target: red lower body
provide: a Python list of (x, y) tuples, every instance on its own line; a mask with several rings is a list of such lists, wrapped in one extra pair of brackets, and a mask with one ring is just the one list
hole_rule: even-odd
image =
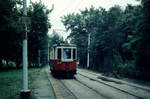
[(51, 60), (50, 63), (50, 69), (53, 74), (58, 75), (67, 75), (65, 74), (72, 76), (75, 74), (76, 74), (76, 60), (74, 60), (71, 62), (61, 62), (61, 60)]

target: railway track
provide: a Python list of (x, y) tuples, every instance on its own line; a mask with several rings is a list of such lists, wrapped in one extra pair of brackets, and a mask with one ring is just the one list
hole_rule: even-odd
[[(130, 96), (134, 98), (132, 99), (150, 99), (146, 96), (146, 97), (146, 98), (141, 95), (141, 96), (137, 94), (133, 93), (131, 92), (133, 91), (129, 91), (119, 88), (116, 87), (98, 79), (96, 78), (98, 77), (92, 77), (90, 74), (89, 76), (83, 73), (79, 73), (78, 71), (78, 75), (73, 79), (55, 79), (59, 81), (57, 82), (60, 82), (63, 87), (61, 88), (65, 88), (66, 92), (72, 97), (74, 98), (66, 98), (69, 99), (83, 99), (84, 96), (84, 98), (87, 97), (82, 94), (86, 94), (88, 97), (87, 92), (87, 90), (90, 90), (88, 91), (96, 94), (94, 95), (99, 95), (104, 98), (101, 99), (116, 99), (115, 97), (119, 97), (117, 96), (114, 97), (114, 93), (113, 94), (110, 92), (107, 93), (107, 91), (103, 92), (103, 88), (101, 89), (94, 87), (96, 85), (92, 84), (89, 84), (92, 83), (96, 82), (99, 87), (99, 84), (98, 83), (103, 86), (103, 85), (107, 87), (105, 88), (109, 88), (116, 91), (115, 93), (116, 93), (115, 95), (118, 94), (125, 96), (127, 95), (127, 97)], [(73, 90), (81, 90), (79, 89), (83, 90), (85, 90), (81, 92), (83, 93), (80, 93), (81, 97), (77, 95), (80, 95), (75, 91)], [(91, 82), (89, 83), (89, 81), (87, 84), (88, 79)], [(76, 86), (80, 86), (78, 88), (74, 87)], [(89, 96), (93, 94), (89, 93), (90, 94)], [(82, 87), (84, 86), (87, 88)], [(94, 75), (97, 76), (99, 75)], [(86, 98), (87, 99), (90, 97)], [(87, 82), (86, 80), (87, 78)], [(92, 82), (93, 80), (94, 82)], [(102, 98), (98, 98), (100, 99)], [(126, 99), (125, 97), (124, 99)]]
[[(79, 83), (78, 84), (81, 84), (82, 86), (84, 86), (90, 90), (96, 93), (96, 94), (102, 96), (103, 98), (102, 99), (106, 99), (106, 97), (104, 96), (99, 92), (97, 90), (93, 89), (93, 88), (85, 84), (77, 79), (75, 78), (73, 80)], [(72, 90), (70, 90), (68, 87), (70, 87), (65, 84), (65, 82), (63, 80), (60, 80), (61, 83), (62, 83), (62, 85), (64, 85), (65, 88), (66, 88), (67, 90), (70, 91), (71, 95), (75, 97), (75, 99), (79, 99), (79, 97), (76, 96), (76, 94), (74, 94), (74, 92), (72, 92)], [(88, 98), (85, 98), (88, 99)], [(86, 91), (86, 90), (85, 90)], [(81, 98), (82, 99), (82, 98)], [(101, 98), (100, 99), (101, 99)]]
[(56, 99), (77, 99), (75, 95), (73, 95), (75, 94), (71, 92), (64, 84), (61, 80), (57, 79), (52, 76), (50, 71), (48, 70), (46, 71), (48, 79), (53, 87), (52, 88), (53, 91), (55, 95)]
[[(141, 87), (137, 85), (138, 86), (131, 84), (130, 84), (126, 82), (127, 83), (123, 82), (117, 81), (118, 83), (122, 83), (132, 87), (136, 88), (150, 92), (150, 89)], [(99, 75), (89, 72), (87, 73), (94, 75), (98, 77)], [(117, 82), (115, 81), (111, 79), (112, 81)]]
[(106, 98), (108, 98), (100, 93), (100, 92), (93, 88), (82, 82), (77, 79), (75, 79), (76, 81), (85, 86), (94, 91), (98, 94)]
[(109, 84), (103, 82), (96, 79), (94, 79), (85, 75), (84, 75), (80, 73), (77, 73), (80, 75), (89, 79), (97, 82), (105, 85), (120, 91), (127, 94), (135, 97), (139, 99), (146, 99), (141, 96), (136, 95), (127, 91), (113, 86)]
[(60, 80), (61, 84), (67, 89), (74, 98), (74, 99), (78, 99), (76, 95), (68, 88), (62, 80)]

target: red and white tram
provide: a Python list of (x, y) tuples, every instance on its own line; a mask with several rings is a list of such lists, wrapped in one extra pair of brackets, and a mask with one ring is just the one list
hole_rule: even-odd
[(77, 49), (75, 45), (73, 44), (64, 43), (60, 43), (58, 44), (54, 44), (50, 50), (50, 69), (52, 74), (56, 76), (57, 74), (57, 76), (62, 75), (72, 76), (72, 77), (76, 74), (76, 70), (77, 66), (76, 67), (77, 57)]

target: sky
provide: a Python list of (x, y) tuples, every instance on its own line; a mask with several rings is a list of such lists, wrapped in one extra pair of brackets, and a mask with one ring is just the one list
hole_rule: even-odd
[[(119, 5), (124, 9), (127, 4), (137, 5), (141, 3), (134, 0), (41, 0), (43, 4), (47, 6), (48, 9), (51, 9), (52, 5), (54, 5), (54, 9), (50, 15), (49, 16), (50, 21), (52, 25), (52, 27), (49, 31), (49, 34), (51, 34), (53, 30), (57, 31), (59, 34), (65, 38), (66, 38), (68, 34), (69, 36), (69, 32), (65, 32), (61, 30), (65, 30), (65, 26), (64, 28), (62, 21), (61, 23), (61, 17), (64, 17), (62, 16), (75, 12), (73, 13), (77, 13), (81, 10), (84, 10), (86, 8), (90, 8), (92, 6), (96, 7), (94, 8), (102, 7), (106, 9), (107, 10), (111, 7), (115, 5)], [(41, 1), (39, 0), (30, 0), (34, 2), (35, 1)]]

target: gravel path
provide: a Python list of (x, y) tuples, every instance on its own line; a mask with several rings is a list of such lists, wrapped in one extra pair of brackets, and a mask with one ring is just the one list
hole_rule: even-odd
[(48, 68), (44, 68), (40, 70), (40, 72), (35, 75), (34, 74), (33, 80), (33, 84), (34, 88), (33, 92), (34, 96), (38, 99), (56, 99), (53, 89), (53, 87), (52, 87), (47, 75), (46, 70)]

